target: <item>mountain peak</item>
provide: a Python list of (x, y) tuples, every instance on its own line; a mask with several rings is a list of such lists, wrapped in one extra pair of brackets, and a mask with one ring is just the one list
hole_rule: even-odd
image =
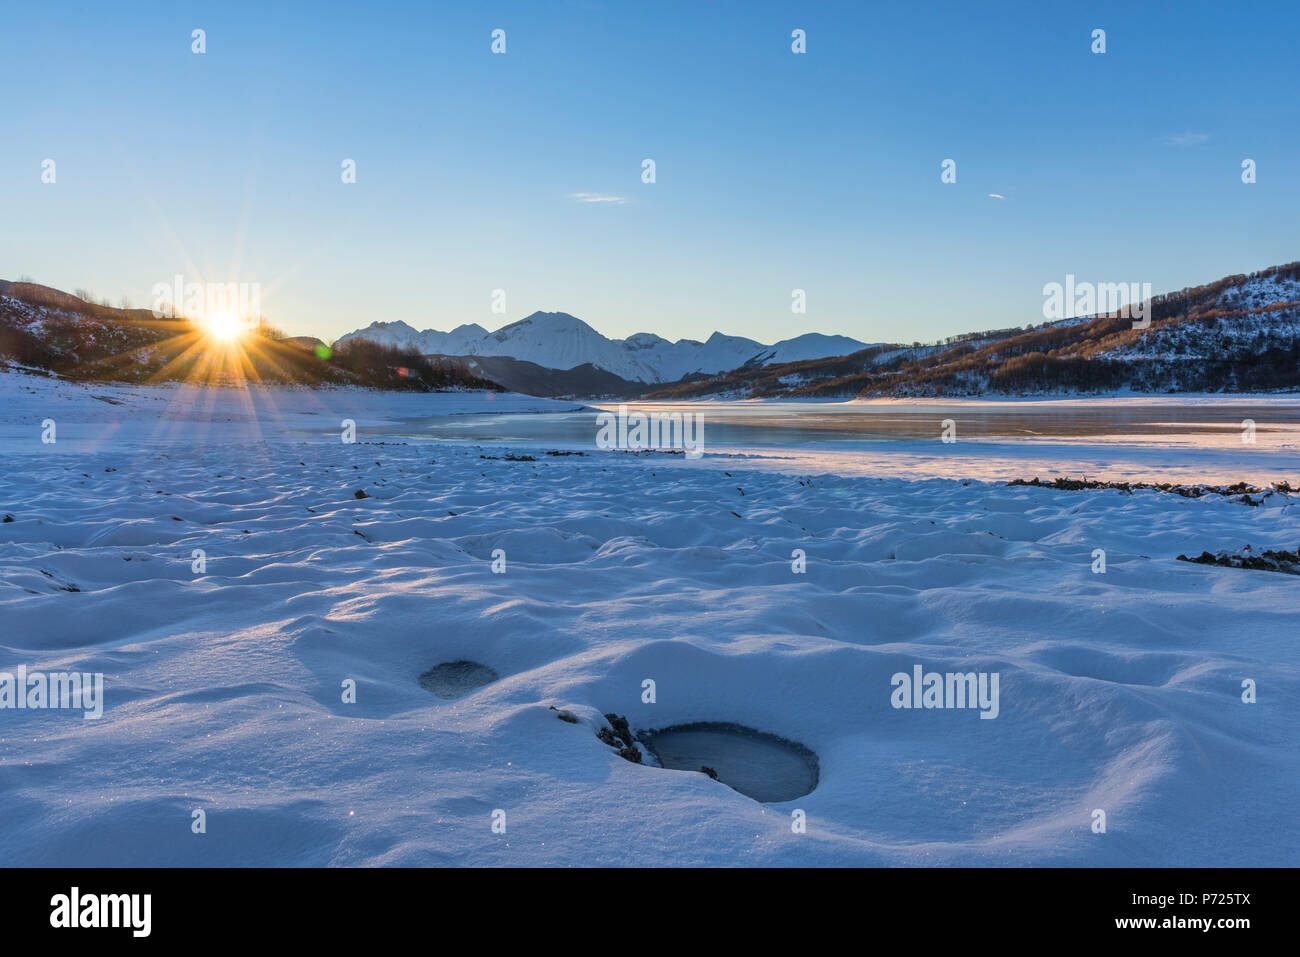
[(577, 317), (562, 311), (549, 312), (545, 311), (536, 311), (519, 321), (568, 320), (581, 323)]
[(563, 312), (555, 312), (537, 311), (503, 328), (497, 332), (525, 324), (534, 324), (553, 329), (580, 329), (599, 335), (588, 323), (570, 314)]

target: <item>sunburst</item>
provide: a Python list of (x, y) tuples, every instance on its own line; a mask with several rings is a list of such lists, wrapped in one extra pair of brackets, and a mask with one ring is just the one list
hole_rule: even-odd
[(200, 324), (208, 336), (223, 343), (232, 344), (239, 340), (249, 333), (252, 325), (249, 321), (233, 313), (223, 313), (214, 314), (205, 318)]

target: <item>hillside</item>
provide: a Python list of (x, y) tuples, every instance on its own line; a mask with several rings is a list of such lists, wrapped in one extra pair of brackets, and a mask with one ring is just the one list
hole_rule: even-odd
[(426, 357), (433, 365), (448, 363), (461, 366), (473, 374), (500, 384), (503, 389), (534, 396), (552, 398), (637, 398), (645, 391), (646, 383), (632, 382), (587, 363), (565, 370), (546, 368), (535, 363), (502, 356), (435, 356)]
[(1152, 298), (1150, 328), (1134, 329), (1132, 320), (1114, 314), (1065, 320), (955, 336), (939, 344), (880, 345), (838, 357), (747, 368), (650, 391), (647, 397), (679, 399), (708, 396), (773, 397), (908, 397), (1123, 392), (1250, 392), (1300, 389), (1300, 263), (1291, 263), (1247, 275), (1230, 276), (1209, 284)]
[[(768, 346), (747, 339), (714, 334), (705, 344), (683, 339), (674, 344), (649, 333), (613, 341), (565, 313), (538, 313), (489, 334), (477, 326), (463, 326), (451, 333), (418, 333), (403, 323), (377, 323), (339, 339), (332, 351), (313, 336), (286, 338), (271, 327), (259, 327), (235, 354), (217, 354), (205, 345), (203, 331), (188, 320), (157, 319), (147, 310), (118, 309), (33, 283), (0, 281), (0, 360), (87, 380), (148, 381), (237, 378), (274, 383), (356, 385), (389, 389), (494, 388), (545, 396), (688, 398), (707, 396), (754, 397), (872, 397), (1267, 391), (1300, 389), (1300, 263), (1292, 263), (1152, 298), (1150, 328), (1135, 329), (1130, 319), (1111, 314), (962, 334), (934, 344), (880, 344), (829, 357), (825, 350), (860, 345), (856, 340), (809, 334)], [(443, 348), (463, 348), (455, 354), (421, 352), (435, 342)], [(515, 352), (545, 357), (546, 362), (507, 354)]]
[(129, 310), (88, 302), (76, 296), (33, 283), (0, 281), (0, 366), (7, 362), (80, 380), (137, 382), (146, 381), (244, 381), (307, 385), (347, 385), (415, 391), (450, 388), (501, 388), (495, 383), (471, 374), (462, 363), (431, 363), (418, 354), (362, 341), (335, 350), (317, 349), (321, 342), (311, 337), (287, 338), (265, 325), (248, 334), (236, 348), (213, 347), (200, 327), (186, 319), (158, 319), (144, 309)]

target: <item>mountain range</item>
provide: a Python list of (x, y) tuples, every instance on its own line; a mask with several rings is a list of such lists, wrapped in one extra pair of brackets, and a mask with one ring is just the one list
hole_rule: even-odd
[[(865, 344), (846, 337), (809, 334), (770, 345), (716, 333), (706, 341), (670, 341), (645, 332), (620, 341), (606, 338), (579, 319), (564, 313), (537, 313), (490, 333), (479, 326), (462, 326), (447, 333), (416, 330), (403, 322), (378, 322), (338, 339), (332, 351), (315, 337), (285, 337), (269, 327), (259, 330), (245, 373), (263, 381), (308, 384), (353, 384), (384, 388), (501, 388), (542, 396), (688, 398), (942, 396), (1278, 391), (1300, 389), (1300, 263), (1291, 263), (1149, 298), (1145, 328), (1116, 312), (954, 335), (938, 343)], [(122, 381), (188, 378), (200, 370), (205, 352), (191, 348), (199, 335), (187, 320), (158, 320), (145, 310), (118, 309), (33, 283), (0, 281), (0, 360), (79, 378)]]
[(340, 337), (339, 344), (362, 339), (426, 355), (465, 357), (507, 357), (554, 370), (571, 370), (586, 364), (632, 383), (654, 384), (678, 381), (692, 376), (716, 374), (741, 367), (797, 361), (841, 355), (862, 349), (867, 345), (852, 338), (809, 333), (768, 346), (747, 338), (714, 333), (706, 342), (684, 339), (673, 342), (651, 333), (639, 333), (622, 340), (609, 339), (581, 320), (564, 312), (537, 312), (492, 332), (476, 324), (461, 325), (448, 332), (415, 329), (403, 321), (377, 322)]

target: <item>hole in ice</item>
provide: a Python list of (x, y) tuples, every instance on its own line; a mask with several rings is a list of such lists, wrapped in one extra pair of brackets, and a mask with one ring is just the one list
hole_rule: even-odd
[(498, 680), (499, 674), (489, 667), (469, 660), (458, 660), (437, 665), (421, 675), (419, 681), (421, 686), (439, 698), (454, 699), (464, 697), (479, 688)]
[(810, 793), (817, 785), (819, 774), (818, 759), (812, 751), (800, 744), (737, 724), (705, 722), (680, 725), (646, 733), (640, 739), (665, 768), (706, 773), (758, 802), (773, 803), (788, 801)]

